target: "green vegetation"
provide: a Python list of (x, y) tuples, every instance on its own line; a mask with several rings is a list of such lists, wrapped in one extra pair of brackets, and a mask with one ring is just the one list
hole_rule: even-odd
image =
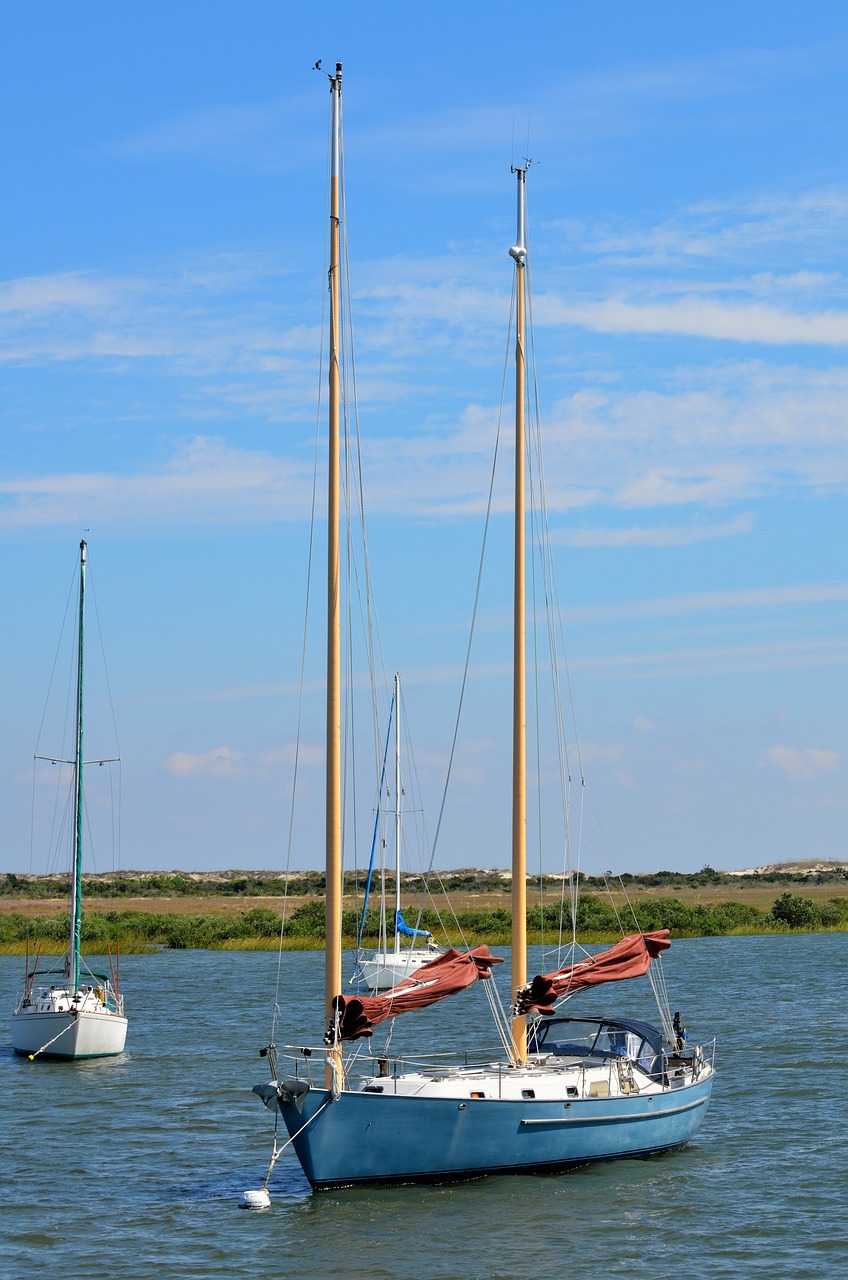
[[(126, 949), (142, 947), (251, 949), (278, 945), (282, 920), (280, 913), (264, 906), (243, 912), (214, 916), (135, 911), (87, 912), (82, 921), (82, 944), (88, 953), (119, 944)], [(835, 897), (821, 904), (787, 891), (778, 897), (769, 913), (736, 901), (688, 906), (676, 898), (660, 897), (633, 901), (638, 927), (644, 931), (669, 927), (674, 937), (848, 929), (848, 897)], [(0, 915), (0, 950), (11, 952), (41, 946), (47, 952), (62, 948), (69, 929), (68, 915), (28, 916), (16, 911)], [(456, 943), (464, 938), (497, 945), (509, 942), (509, 912), (499, 907), (458, 912)], [(322, 946), (324, 934), (324, 902), (318, 898), (297, 907), (288, 915), (283, 943), (290, 950)], [(595, 894), (582, 894), (577, 911), (577, 930), (584, 941), (614, 940), (621, 931), (614, 908)], [(537, 942), (563, 931), (570, 934), (570, 917), (559, 905), (529, 908), (527, 915), (529, 940)], [(377, 941), (380, 915), (375, 911), (368, 913), (364, 942), (373, 946)], [(350, 946), (356, 933), (357, 913), (347, 909), (343, 914), (343, 931)], [(435, 911), (424, 911), (422, 924), (439, 935), (439, 922)]]
[[(286, 876), (267, 872), (231, 871), (217, 874), (173, 872), (143, 873), (128, 871), (84, 876), (83, 889), (85, 900), (130, 898), (281, 897), (285, 891), (292, 898), (323, 894), (326, 885), (323, 872), (299, 872)], [(671, 890), (733, 887), (748, 890), (760, 886), (847, 885), (848, 864), (802, 869), (770, 868), (742, 877), (706, 866), (694, 873), (663, 871), (646, 874), (624, 874), (611, 880), (613, 887), (619, 884), (629, 892), (661, 888)], [(495, 870), (463, 869), (434, 877), (430, 887), (436, 892), (507, 896), (510, 891), (510, 878)], [(67, 897), (71, 890), (67, 875), (35, 876), (8, 873), (0, 876), (0, 898), (35, 900)], [(420, 894), (425, 888), (422, 876), (402, 875), (402, 892), (411, 895)], [(534, 878), (534, 888), (545, 893), (560, 893), (562, 877), (544, 876), (541, 882)], [(345, 874), (344, 894), (353, 895), (363, 890), (364, 878), (361, 872)], [(576, 878), (583, 890), (605, 890), (607, 883), (603, 877), (578, 874)], [(386, 881), (388, 891), (394, 892), (394, 878), (389, 874)]]
[[(285, 889), (284, 878), (266, 873), (234, 872), (201, 876), (177, 872), (144, 874), (115, 872), (88, 876), (83, 878), (83, 895), (86, 900), (101, 898), (196, 898), (216, 896), (248, 897), (280, 897)], [(70, 893), (70, 881), (68, 875), (32, 876), (9, 873), (0, 877), (0, 896), (31, 900), (68, 897)], [(325, 881), (323, 874), (309, 872), (289, 879), (288, 892), (294, 896), (323, 893)]]
[[(84, 912), (80, 936), (84, 951), (91, 952), (104, 949), (108, 945), (150, 945), (174, 948), (213, 948), (239, 940), (250, 940), (259, 937), (279, 937), (281, 916), (268, 908), (258, 908), (242, 914), (219, 916), (168, 914), (134, 911), (98, 913), (94, 911)], [(9, 950), (11, 944), (29, 943), (31, 948), (41, 943), (47, 950), (51, 944), (64, 945), (69, 932), (69, 915), (45, 916), (28, 916), (15, 912), (0, 916), (0, 945)]]

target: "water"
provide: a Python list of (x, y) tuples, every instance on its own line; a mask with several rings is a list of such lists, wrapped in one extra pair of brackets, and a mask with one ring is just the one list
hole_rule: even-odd
[[(677, 941), (665, 962), (669, 985), (692, 1033), (720, 1039), (714, 1100), (696, 1144), (672, 1155), (593, 1166), (555, 1177), (489, 1178), (465, 1185), (312, 1194), (294, 1158), (282, 1156), (272, 1182), (272, 1209), (257, 1213), (238, 1208), (242, 1190), (261, 1186), (271, 1151), (271, 1119), (249, 1089), (266, 1076), (256, 1051), (268, 1038), (276, 956), (253, 953), (166, 952), (124, 958), (121, 973), (131, 1019), (127, 1053), (121, 1059), (75, 1064), (30, 1063), (11, 1054), (7, 1028), (0, 1032), (3, 1194), (0, 1209), (0, 1274), (13, 1280), (40, 1274), (72, 1280), (157, 1280), (296, 1275), (334, 1278), (415, 1276), (419, 1280), (483, 1280), (650, 1275), (655, 1280), (695, 1273), (700, 1277), (818, 1277), (845, 1265), (848, 1197), (844, 996), (848, 967), (848, 934)], [(483, 991), (478, 987), (426, 1013), (398, 1021), (394, 1045), (431, 1037), (444, 1021), (470, 1046), (491, 1039)], [(282, 960), (286, 987), (302, 1001), (292, 1041), (318, 1041), (322, 956), (291, 952)], [(632, 982), (579, 996), (574, 1011), (649, 1013), (644, 983)], [(10, 1012), (23, 970), (23, 959), (0, 957), (0, 1009)]]

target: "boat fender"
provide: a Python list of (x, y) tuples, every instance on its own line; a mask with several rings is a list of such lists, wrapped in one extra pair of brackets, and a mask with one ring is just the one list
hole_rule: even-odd
[(266, 1188), (255, 1190), (248, 1190), (243, 1193), (242, 1199), (240, 1207), (244, 1209), (257, 1210), (269, 1208), (271, 1203), (270, 1196)]
[(279, 1092), (277, 1082), (275, 1081), (266, 1084), (262, 1084), (253, 1086), (252, 1090), (262, 1101), (264, 1106), (273, 1110), (278, 1110)]
[(304, 1081), (296, 1079), (287, 1079), (279, 1082), (276, 1093), (278, 1103), (294, 1103), (299, 1113), (302, 1109), (304, 1096), (309, 1092), (310, 1086)]
[(285, 1079), (279, 1082), (278, 1090), (278, 1094), (282, 1100), (288, 1101), (292, 1101), (308, 1092), (310, 1087), (307, 1082), (297, 1079)]
[(308, 1084), (297, 1080), (289, 1080), (280, 1082), (274, 1081), (253, 1086), (252, 1090), (261, 1100), (266, 1108), (277, 1111), (281, 1103), (295, 1103), (299, 1112), (302, 1108), (302, 1100), (309, 1088)]

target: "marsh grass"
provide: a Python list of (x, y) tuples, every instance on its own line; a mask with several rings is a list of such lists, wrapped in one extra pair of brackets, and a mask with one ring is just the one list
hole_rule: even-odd
[[(325, 906), (322, 896), (290, 908), (280, 944), (281, 906), (231, 904), (228, 912), (209, 911), (203, 898), (183, 901), (178, 911), (141, 909), (87, 910), (82, 919), (82, 951), (89, 956), (119, 947), (125, 952), (144, 952), (156, 948), (265, 951), (323, 950)], [(616, 941), (624, 933), (668, 929), (672, 937), (737, 936), (798, 932), (845, 931), (848, 926), (848, 897), (839, 894), (822, 901), (786, 890), (773, 900), (769, 912), (745, 902), (727, 901), (685, 903), (676, 895), (634, 897), (626, 912), (593, 893), (582, 893), (575, 908), (578, 942), (604, 944)], [(0, 912), (0, 953), (60, 956), (65, 953), (70, 924), (68, 912), (43, 905), (39, 912), (12, 908)], [(511, 924), (508, 910), (490, 901), (487, 906), (457, 910), (450, 925), (429, 908), (416, 917), (441, 945), (511, 945)], [(571, 909), (568, 903), (540, 903), (527, 909), (527, 931), (530, 944), (552, 946), (571, 939)], [(379, 946), (380, 912), (368, 911), (361, 945), (367, 950)], [(342, 913), (343, 946), (352, 951), (360, 915), (348, 907)], [(195, 911), (185, 909), (191, 900)]]

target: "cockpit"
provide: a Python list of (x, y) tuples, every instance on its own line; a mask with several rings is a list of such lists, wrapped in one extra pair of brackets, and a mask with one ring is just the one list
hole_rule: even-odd
[(631, 1019), (616, 1019), (555, 1017), (542, 1019), (528, 1029), (528, 1053), (567, 1058), (605, 1060), (612, 1058), (628, 1058), (649, 1075), (656, 1078), (662, 1074), (662, 1032), (650, 1024)]

